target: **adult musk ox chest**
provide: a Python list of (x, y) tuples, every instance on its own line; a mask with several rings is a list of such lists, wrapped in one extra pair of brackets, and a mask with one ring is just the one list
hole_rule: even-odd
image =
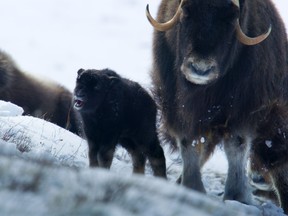
[[(164, 113), (166, 120), (172, 124), (176, 122), (183, 121), (181, 107), (186, 109), (185, 113), (195, 112), (191, 123), (207, 117), (206, 113), (221, 105), (225, 112), (229, 111), (231, 106), (239, 110), (234, 114), (247, 118), (249, 113), (256, 109), (276, 94), (281, 94), (281, 86), (277, 86), (281, 80), (286, 67), (285, 55), (286, 49), (286, 41), (284, 27), (272, 5), (270, 11), (259, 9), (258, 1), (243, 1), (239, 2), (229, 1), (209, 1), (185, 0), (179, 6), (179, 1), (162, 1), (158, 13), (159, 22), (155, 23), (153, 18), (148, 16), (155, 28), (153, 49), (154, 57), (154, 65), (152, 75), (154, 85), (160, 102), (165, 109)], [(271, 51), (272, 46), (279, 53), (277, 62)], [(270, 6), (271, 2), (267, 2), (265, 8)], [(273, 12), (272, 16), (267, 16), (268, 12)], [(272, 71), (279, 71), (276, 76)], [(181, 118), (175, 122), (174, 117)], [(276, 63), (271, 64), (268, 59)], [(166, 22), (174, 15), (171, 21)], [(180, 114), (175, 116), (175, 111)], [(189, 117), (185, 116), (184, 121)], [(177, 124), (173, 128), (178, 128)], [(247, 32), (246, 36), (243, 32)], [(273, 29), (271, 34), (272, 25)]]

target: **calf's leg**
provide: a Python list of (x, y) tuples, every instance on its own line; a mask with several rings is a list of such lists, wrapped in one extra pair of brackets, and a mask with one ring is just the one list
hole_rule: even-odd
[(148, 146), (144, 152), (144, 153), (147, 157), (149, 161), (154, 174), (154, 176), (163, 177), (163, 178), (167, 178), (166, 173), (166, 161), (165, 157), (164, 152), (158, 140), (158, 138), (155, 138)]
[(97, 144), (90, 140), (88, 140), (88, 147), (89, 147), (88, 151), (89, 163), (90, 167), (98, 167), (99, 165), (97, 156), (98, 154), (99, 148)]
[(115, 146), (111, 146), (110, 148), (104, 147), (105, 148), (100, 148), (99, 153), (98, 151), (97, 157), (99, 164), (99, 166), (103, 168), (110, 169), (112, 162), (115, 150)]
[(122, 139), (120, 142), (121, 145), (127, 150), (130, 155), (132, 159), (133, 169), (133, 173), (138, 174), (144, 174), (145, 170), (145, 168), (146, 158), (144, 154), (139, 150), (138, 149), (137, 145), (132, 140), (128, 139)]
[(92, 140), (88, 140), (88, 144), (89, 150), (88, 149), (89, 163), (90, 167), (100, 167), (109, 169), (111, 165), (112, 162), (115, 149), (115, 144), (107, 143), (103, 144), (101, 143), (97, 143)]

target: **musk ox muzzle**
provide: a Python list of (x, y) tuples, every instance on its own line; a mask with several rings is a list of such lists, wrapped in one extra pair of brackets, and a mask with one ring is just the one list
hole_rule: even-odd
[(219, 77), (219, 68), (218, 70), (217, 62), (213, 59), (199, 59), (195, 57), (187, 57), (189, 58), (184, 58), (184, 60), (181, 66), (181, 71), (187, 80), (195, 84), (204, 85), (209, 83), (215, 80)]

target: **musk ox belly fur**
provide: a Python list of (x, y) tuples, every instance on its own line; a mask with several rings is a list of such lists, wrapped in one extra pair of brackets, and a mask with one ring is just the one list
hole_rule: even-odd
[(56, 124), (61, 127), (68, 129), (73, 133), (80, 134), (80, 123), (73, 110), (70, 112), (72, 105), (72, 93), (62, 86), (51, 81), (46, 81), (43, 79), (37, 78), (21, 71), (7, 54), (0, 52), (0, 100), (9, 101), (23, 108), (24, 110), (24, 115), (30, 115), (36, 117), (42, 118)]
[(163, 115), (163, 123), (167, 133), (178, 141), (183, 161), (183, 169), (180, 181), (186, 187), (205, 192), (201, 177), (200, 169), (218, 143), (223, 142), (228, 161), (228, 172), (224, 195), (224, 199), (231, 199), (246, 203), (252, 203), (251, 195), (246, 174), (246, 162), (250, 156), (251, 161), (261, 165), (261, 169), (268, 173), (281, 206), (288, 214), (288, 139), (286, 139), (288, 118), (287, 114), (288, 106), (288, 89), (287, 85), (288, 69), (287, 64), (288, 50), (286, 30), (280, 17), (271, 0), (231, 0), (227, 1), (217, 0), (174, 0), (168, 1), (162, 0), (158, 12), (157, 21), (147, 12), (148, 19), (155, 29), (153, 43), (153, 65), (152, 78), (159, 106)]
[(74, 94), (74, 107), (81, 115), (83, 122), (84, 132), (88, 142), (89, 148), (89, 159), (91, 167), (99, 166), (110, 169), (116, 145), (120, 144), (129, 152), (132, 158), (134, 173), (144, 173), (146, 157), (148, 159), (155, 176), (160, 176), (166, 178), (166, 169), (164, 153), (159, 143), (156, 130), (156, 114), (157, 112), (155, 103), (151, 96), (137, 83), (131, 81), (121, 77), (115, 72), (107, 69), (103, 70), (89, 70), (79, 69)]

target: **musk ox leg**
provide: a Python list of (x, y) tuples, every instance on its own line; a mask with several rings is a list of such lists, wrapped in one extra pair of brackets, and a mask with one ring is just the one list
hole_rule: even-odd
[[(204, 164), (205, 164), (213, 152), (215, 148), (215, 147), (216, 146), (211, 143), (205, 143), (205, 145), (201, 146), (204, 148), (201, 148), (200, 159), (200, 168), (202, 168)], [(182, 174), (181, 174), (176, 181), (177, 184), (181, 184), (182, 178)]]
[(279, 103), (274, 103), (269, 106), (267, 106), (267, 110), (264, 110), (262, 115), (263, 117), (258, 126), (256, 136), (252, 143), (251, 154), (251, 163), (256, 163), (262, 164), (264, 170), (265, 170), (269, 173), (271, 181), (276, 192), (280, 205), (284, 210), (287, 215), (288, 211), (288, 123), (288, 110), (287, 105)]
[(247, 140), (246, 140), (239, 136), (232, 136), (234, 137), (228, 140), (225, 140), (224, 145), (224, 149), (227, 157), (228, 163), (228, 171), (227, 178), (225, 186), (225, 190), (223, 200), (236, 200), (243, 203), (250, 204), (252, 200), (251, 197), (251, 191), (249, 185), (248, 179), (246, 175), (246, 166), (248, 158), (249, 146)]
[(132, 158), (133, 164), (133, 173), (144, 173), (145, 169), (146, 157), (149, 161), (155, 177), (156, 176), (167, 178), (166, 177), (166, 163), (163, 149), (161, 147), (157, 137), (155, 138), (153, 142), (147, 145), (148, 144), (144, 142), (139, 140), (135, 142), (129, 139), (122, 139), (120, 142), (123, 147), (129, 152)]
[(133, 173), (144, 174), (145, 168), (146, 158), (142, 151), (140, 151), (136, 145), (132, 140), (128, 139), (121, 139), (120, 142), (121, 145), (127, 150), (130, 155), (132, 159), (133, 169)]
[(270, 176), (269, 172), (265, 168), (264, 170), (263, 164), (259, 164), (259, 161), (255, 161), (251, 162), (248, 170), (248, 174), (250, 182), (250, 183), (253, 187), (253, 195), (262, 198), (264, 198), (264, 200), (270, 200), (279, 205), (278, 200), (277, 194), (275, 192)]
[(286, 214), (288, 213), (288, 163), (285, 164), (285, 165), (279, 168), (270, 170), (270, 174), (277, 194), (280, 205), (283, 209)]
[(133, 173), (142, 174), (144, 174), (145, 168), (146, 158), (142, 152), (136, 151), (134, 151), (130, 153), (132, 158), (133, 168)]
[(88, 149), (89, 165), (91, 167), (98, 167), (99, 165), (97, 155), (98, 155), (99, 147), (92, 142), (88, 140), (88, 144), (89, 150)]
[[(275, 190), (278, 200), (278, 202), (283, 209), (286, 214), (288, 213), (288, 163), (287, 159), (288, 151), (288, 144), (286, 138), (283, 143), (280, 137), (276, 136), (270, 140), (266, 139), (258, 138), (254, 140), (252, 149), (251, 160), (261, 161), (265, 170), (269, 173), (271, 181)], [(288, 130), (287, 133), (288, 135)]]
[(183, 164), (183, 167), (181, 179), (181, 184), (187, 187), (201, 192), (206, 193), (203, 183), (201, 179), (200, 164), (200, 158), (199, 149), (197, 149), (197, 146), (192, 145), (192, 141), (190, 141), (190, 142), (185, 139), (184, 139), (180, 141), (180, 147)]
[(163, 178), (167, 178), (166, 173), (166, 161), (165, 157), (164, 152), (158, 140), (158, 138), (155, 138), (153, 142), (152, 141), (150, 145), (148, 145), (148, 150), (147, 148), (144, 152), (147, 156), (154, 174), (154, 176), (163, 177)]
[(140, 174), (144, 174), (145, 170), (146, 157), (145, 156), (142, 152), (135, 149), (127, 149), (127, 150), (130, 154), (132, 159), (133, 167), (133, 173)]
[(252, 185), (259, 189), (263, 190), (264, 191), (271, 191), (272, 187), (272, 185), (269, 173), (263, 168), (263, 164), (258, 164), (254, 162), (252, 164), (250, 161), (250, 165), (248, 171), (248, 175)]
[(99, 164), (100, 167), (109, 169), (111, 166), (115, 150), (115, 147), (108, 148), (104, 147), (106, 148), (100, 148), (99, 153), (98, 151), (97, 157)]
[(89, 163), (90, 167), (100, 167), (109, 169), (111, 165), (112, 162), (115, 149), (115, 146), (113, 145), (103, 145), (95, 144), (93, 141), (89, 140), (88, 139), (88, 144), (89, 150), (88, 154), (89, 158)]

